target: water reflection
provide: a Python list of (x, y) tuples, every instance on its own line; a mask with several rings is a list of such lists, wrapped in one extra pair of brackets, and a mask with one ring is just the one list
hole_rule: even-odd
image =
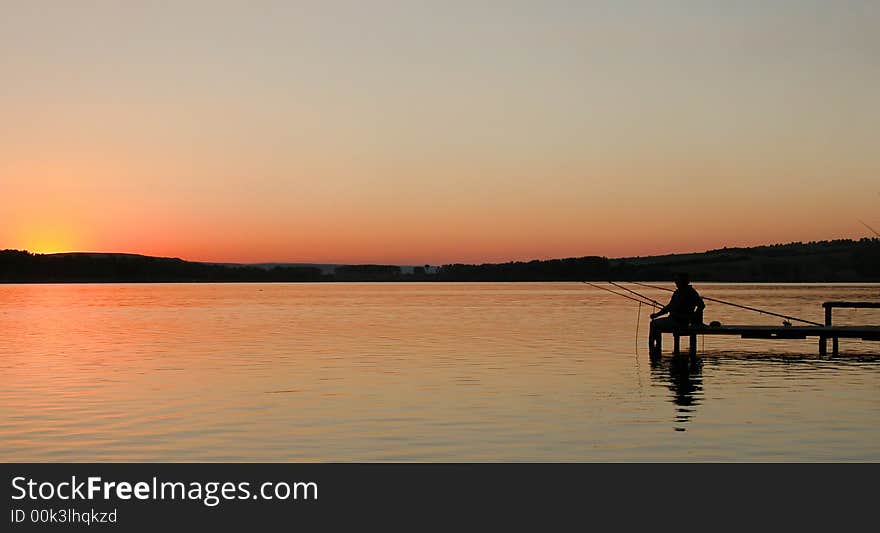
[(671, 358), (656, 358), (651, 360), (651, 375), (653, 380), (659, 384), (665, 385), (672, 393), (671, 399), (676, 407), (675, 423), (674, 430), (679, 431), (685, 431), (688, 423), (694, 415), (697, 407), (702, 402), (703, 394), (702, 361), (699, 357), (689, 357), (685, 355), (679, 355)]
[(671, 393), (669, 400), (675, 405), (674, 431), (685, 431), (705, 398), (703, 368), (705, 363), (712, 383), (717, 386), (720, 380), (744, 390), (780, 390), (783, 383), (788, 383), (793, 388), (805, 390), (818, 390), (818, 382), (833, 379), (845, 388), (849, 379), (857, 378), (853, 384), (859, 383), (872, 370), (877, 370), (880, 363), (880, 354), (865, 353), (842, 356), (823, 356), (812, 354), (720, 351), (704, 353), (696, 357), (684, 355), (651, 359), (651, 379), (655, 385), (667, 388)]
[[(628, 300), (578, 284), (492, 284), (381, 283), (373, 284), (198, 284), (0, 285), (0, 461), (581, 461), (880, 460), (880, 343), (847, 341), (839, 357), (818, 357), (814, 342), (711, 337), (701, 342), (700, 367), (666, 355), (651, 368), (644, 352), (645, 329), (633, 336), (639, 312)], [(727, 285), (706, 287), (706, 294), (792, 314), (802, 314), (806, 301), (875, 299), (878, 287), (760, 287)], [(748, 323), (756, 318), (718, 308), (711, 315), (726, 323)]]

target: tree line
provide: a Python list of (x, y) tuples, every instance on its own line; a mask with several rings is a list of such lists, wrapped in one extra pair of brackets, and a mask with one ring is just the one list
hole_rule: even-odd
[(757, 282), (880, 282), (880, 239), (865, 238), (858, 240), (843, 240), (803, 242), (744, 248), (725, 248), (699, 253), (610, 259), (596, 256), (487, 264), (449, 264), (436, 269), (417, 266), (406, 272), (396, 265), (339, 265), (331, 272), (324, 272), (318, 267), (281, 265), (268, 268), (244, 265), (228, 265), (185, 261), (177, 258), (160, 258), (129, 254), (36, 254), (19, 250), (0, 250), (0, 282), (13, 283), (142, 282), (245, 282), (458, 281), (474, 282), (485, 281), (591, 281), (660, 280), (671, 279), (676, 272), (688, 272), (694, 281)]

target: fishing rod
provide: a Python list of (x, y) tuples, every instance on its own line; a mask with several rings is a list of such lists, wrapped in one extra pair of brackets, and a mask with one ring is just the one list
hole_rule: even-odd
[(658, 307), (662, 308), (663, 304), (647, 296), (632, 290), (626, 287), (612, 281), (608, 281), (608, 283), (614, 286), (624, 290), (641, 298), (648, 301), (652, 302)]
[(860, 219), (857, 219), (860, 223), (873, 233), (878, 237), (880, 237), (880, 233), (866, 223)]
[[(820, 326), (824, 327), (826, 325), (819, 323), (787, 315), (780, 314), (760, 309), (713, 298), (703, 296), (702, 298), (706, 300), (743, 309), (787, 319), (805, 323), (816, 326)], [(642, 286), (666, 291), (670, 292), (674, 292), (674, 290), (664, 287), (632, 281), (632, 283)]]
[(584, 281), (582, 282), (596, 288), (606, 291), (611, 293), (631, 300), (637, 302), (641, 304), (649, 305), (653, 307), (657, 305), (650, 301), (644, 301), (640, 299), (635, 298), (622, 293), (617, 292), (605, 287), (589, 282)]

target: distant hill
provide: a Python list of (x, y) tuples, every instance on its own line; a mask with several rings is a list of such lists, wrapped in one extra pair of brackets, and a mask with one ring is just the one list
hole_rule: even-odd
[(0, 250), (0, 283), (157, 282), (282, 282), (353, 281), (591, 281), (614, 280), (668, 280), (677, 272), (688, 272), (694, 281), (761, 282), (880, 282), (880, 239), (866, 238), (857, 241), (840, 240), (782, 244), (744, 248), (725, 248), (697, 253), (611, 259), (597, 256), (477, 265), (451, 264), (439, 268), (387, 265), (346, 265), (279, 263), (241, 264), (206, 263), (131, 254), (89, 253), (36, 254), (18, 250)]
[(695, 281), (736, 281), (813, 282), (880, 281), (880, 238), (866, 238), (857, 241), (847, 240), (820, 241), (804, 243), (800, 242), (743, 248), (722, 248), (698, 254), (682, 254), (613, 260), (612, 267), (617, 275), (627, 278), (647, 276), (642, 279), (662, 279), (677, 271), (687, 271)]
[(442, 268), (438, 276), (440, 280), (457, 281), (566, 281), (637, 280), (670, 280), (676, 272), (688, 272), (695, 281), (755, 282), (880, 282), (880, 239), (866, 238), (857, 241), (841, 240), (782, 244), (745, 248), (726, 248), (699, 253), (673, 254), (657, 256), (621, 258), (588, 257), (478, 265), (449, 264)]
[(0, 282), (38, 283), (117, 282), (209, 282), (284, 281), (322, 281), (326, 278), (318, 267), (283, 267), (263, 268), (248, 265), (230, 266), (216, 264), (184, 261), (178, 258), (160, 258), (133, 254), (91, 253), (33, 254), (25, 251), (5, 250), (0, 252)]

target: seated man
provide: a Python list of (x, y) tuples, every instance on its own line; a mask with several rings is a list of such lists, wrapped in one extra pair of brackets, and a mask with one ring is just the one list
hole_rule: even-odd
[[(659, 339), (660, 333), (664, 331), (668, 332), (683, 329), (689, 326), (703, 326), (703, 312), (705, 305), (699, 294), (689, 283), (688, 274), (682, 273), (675, 276), (676, 288), (668, 304), (658, 311), (651, 315), (649, 342), (649, 348), (652, 355), (659, 351), (660, 344)], [(668, 313), (670, 317), (658, 318)]]

